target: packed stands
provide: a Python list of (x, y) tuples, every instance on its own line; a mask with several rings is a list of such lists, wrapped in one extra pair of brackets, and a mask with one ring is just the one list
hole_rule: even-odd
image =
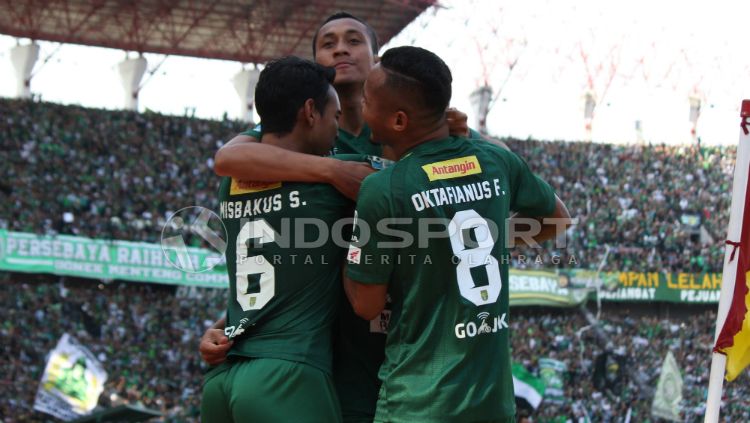
[(245, 125), (229, 120), (216, 121), (154, 114), (103, 110), (17, 100), (0, 100), (0, 160), (3, 164), (0, 186), (0, 228), (42, 234), (71, 234), (96, 238), (157, 242), (167, 214), (186, 206), (199, 205), (215, 209), (219, 178), (213, 172), (213, 155), (222, 142), (245, 129)]
[[(148, 113), (110, 111), (38, 102), (2, 99), (0, 103), (0, 159), (4, 165), (0, 182), (0, 229), (49, 235), (68, 234), (97, 238), (156, 242), (169, 213), (192, 204), (215, 209), (218, 180), (211, 169), (214, 151), (246, 126), (230, 120), (213, 121)], [(198, 421), (202, 367), (196, 345), (205, 328), (223, 312), (226, 291), (123, 282), (104, 282), (47, 275), (0, 273), (2, 317), (2, 349), (0, 387), (6, 393), (0, 401), (2, 422), (40, 420), (45, 416), (33, 411), (34, 396), (45, 364), (45, 357), (65, 331), (86, 344), (103, 363), (109, 374), (100, 405), (139, 404), (164, 412), (165, 421)], [(569, 233), (567, 248), (557, 248), (549, 241), (542, 250), (514, 249), (514, 268), (598, 267), (608, 245), (611, 249), (604, 270), (647, 272), (717, 272), (721, 270), (724, 232), (727, 223), (735, 149), (730, 147), (625, 146), (509, 139), (505, 141), (553, 186), (579, 222)], [(566, 363), (565, 404), (544, 403), (534, 414), (536, 422), (577, 421), (587, 415), (594, 421), (615, 422), (631, 410), (631, 421), (649, 421), (653, 390), (667, 349), (673, 351), (685, 379), (683, 411), (686, 421), (699, 421), (703, 411), (716, 305), (641, 305), (630, 311), (620, 302), (618, 306), (605, 306), (600, 326), (581, 332), (590, 323), (578, 309), (515, 307), (511, 321), (514, 360), (538, 375), (540, 358), (551, 357)], [(750, 421), (749, 383), (747, 373), (725, 388), (725, 395), (734, 399), (723, 407), (728, 421)], [(594, 387), (595, 360), (605, 351), (622, 358), (627, 374), (616, 387)], [(520, 256), (543, 258), (521, 261)]]
[[(185, 289), (153, 284), (119, 283), (102, 284), (96, 281), (48, 276), (1, 273), (0, 286), (6, 294), (0, 297), (2, 349), (0, 361), (0, 388), (5, 393), (0, 400), (0, 414), (6, 422), (43, 420), (45, 416), (32, 410), (34, 397), (45, 363), (45, 356), (65, 331), (86, 344), (102, 362), (110, 375), (99, 403), (104, 406), (126, 403), (143, 405), (163, 412), (168, 422), (198, 421), (202, 367), (197, 350), (197, 341), (204, 330), (222, 311), (225, 291), (212, 289)], [(605, 307), (599, 327), (581, 331), (590, 323), (578, 309), (514, 308), (510, 321), (513, 344), (513, 359), (537, 374), (539, 358), (550, 357), (564, 362), (568, 369), (564, 384), (566, 403), (558, 406), (544, 401), (534, 415), (537, 422), (577, 421), (587, 414), (593, 422), (618, 422), (631, 407), (631, 421), (650, 422), (651, 398), (666, 351), (671, 350), (676, 358), (685, 382), (683, 407), (686, 422), (698, 422), (703, 411), (715, 317), (714, 306), (675, 307), (648, 305), (639, 307)], [(725, 396), (733, 399), (724, 406), (726, 421), (737, 422), (750, 420), (750, 381), (747, 373), (725, 387)], [(595, 360), (604, 350), (621, 355), (624, 376), (617, 385), (599, 389), (594, 386)]]
[[(506, 140), (511, 149), (527, 159), (531, 168), (552, 184), (559, 196), (564, 199), (571, 215), (579, 219), (578, 224), (568, 230), (568, 250), (555, 252), (563, 257), (560, 265), (568, 265), (567, 257), (573, 255), (582, 267), (597, 268), (608, 244), (612, 249), (604, 270), (630, 271), (701, 272), (709, 271), (720, 272), (723, 262), (724, 242), (728, 220), (736, 147), (716, 147), (649, 145), (609, 145), (592, 143), (546, 142), (527, 140)], [(516, 253), (534, 257), (536, 252), (522, 250)], [(554, 263), (550, 257), (545, 257), (543, 267)], [(553, 247), (543, 254), (555, 254)]]
[[(246, 127), (231, 120), (214, 121), (147, 113), (112, 111), (17, 100), (0, 100), (0, 159), (4, 164), (0, 181), (0, 229), (47, 234), (64, 233), (99, 238), (156, 242), (169, 213), (193, 204), (215, 209), (218, 179), (212, 171), (212, 157), (217, 148)], [(609, 244), (611, 249), (604, 271), (719, 272), (723, 261), (723, 244), (728, 216), (735, 147), (687, 147), (639, 145), (623, 146), (574, 142), (507, 140), (508, 145), (526, 159), (532, 168), (552, 184), (579, 223), (569, 230), (567, 248), (555, 248), (550, 240), (542, 250), (519, 249), (514, 252), (516, 268), (565, 266), (597, 269)]]

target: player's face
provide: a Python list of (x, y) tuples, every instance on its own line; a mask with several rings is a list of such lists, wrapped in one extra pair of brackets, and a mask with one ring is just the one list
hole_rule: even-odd
[(350, 18), (344, 18), (329, 22), (320, 28), (316, 42), (316, 48), (315, 61), (319, 64), (336, 69), (335, 85), (343, 84), (364, 83), (374, 63), (374, 58), (366, 28), (362, 23)]
[(393, 117), (393, 107), (389, 107), (389, 96), (383, 86), (386, 76), (380, 65), (376, 65), (371, 72), (365, 83), (363, 93), (363, 118), (370, 128), (372, 139), (385, 144), (389, 144), (391, 139), (393, 132), (389, 125)]
[(338, 130), (338, 119), (341, 113), (339, 100), (336, 92), (332, 86), (329, 86), (327, 103), (323, 113), (318, 115), (318, 119), (312, 132), (312, 147), (314, 154), (322, 155), (328, 153), (334, 145)]

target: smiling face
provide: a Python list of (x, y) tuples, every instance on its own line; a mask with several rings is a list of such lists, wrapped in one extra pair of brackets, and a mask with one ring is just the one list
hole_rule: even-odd
[(348, 18), (343, 18), (331, 21), (322, 26), (318, 32), (315, 44), (315, 61), (324, 66), (333, 67), (337, 70), (334, 85), (360, 83), (364, 83), (374, 64), (374, 57), (371, 44), (367, 29), (364, 24), (354, 19)]

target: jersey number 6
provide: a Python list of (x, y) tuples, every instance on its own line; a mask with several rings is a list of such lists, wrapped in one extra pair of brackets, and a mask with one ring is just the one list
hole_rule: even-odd
[[(247, 255), (248, 249), (247, 242), (253, 240), (260, 245), (275, 241), (275, 230), (264, 220), (254, 220), (244, 224), (239, 232), (236, 243), (236, 300), (244, 311), (260, 309), (268, 303), (275, 294), (275, 269), (262, 255), (252, 256)], [(260, 289), (258, 293), (248, 293), (249, 279), (253, 275), (260, 275), (259, 285)]]

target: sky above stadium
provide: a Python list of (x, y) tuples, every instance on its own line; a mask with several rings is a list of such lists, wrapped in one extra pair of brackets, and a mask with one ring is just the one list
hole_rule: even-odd
[[(691, 143), (689, 97), (701, 99), (701, 112), (696, 131), (704, 144), (733, 144), (737, 142), (739, 105), (743, 98), (750, 98), (750, 52), (741, 32), (750, 11), (750, 1), (664, 1), (642, 0), (621, 1), (569, 0), (442, 0), (439, 7), (429, 9), (382, 49), (402, 45), (417, 45), (434, 51), (448, 63), (454, 74), (453, 105), (475, 116), (469, 98), (471, 92), (485, 83), (493, 88), (494, 98), (488, 120), (490, 134), (523, 138), (575, 140), (585, 139), (584, 103), (587, 92), (597, 101), (591, 130), (594, 141), (633, 143), (639, 140), (635, 122), (640, 121), (641, 137), (650, 142)], [(209, 118), (238, 117), (240, 106), (231, 79), (242, 67), (235, 62), (146, 54), (152, 73), (144, 76), (139, 109), (180, 115), (193, 108), (196, 116)], [(126, 57), (125, 51), (42, 42), (31, 91), (48, 101), (116, 109), (123, 103), (123, 91), (115, 66)], [(8, 53), (18, 40), (0, 35), (0, 96), (11, 97), (15, 92), (14, 73)]]

